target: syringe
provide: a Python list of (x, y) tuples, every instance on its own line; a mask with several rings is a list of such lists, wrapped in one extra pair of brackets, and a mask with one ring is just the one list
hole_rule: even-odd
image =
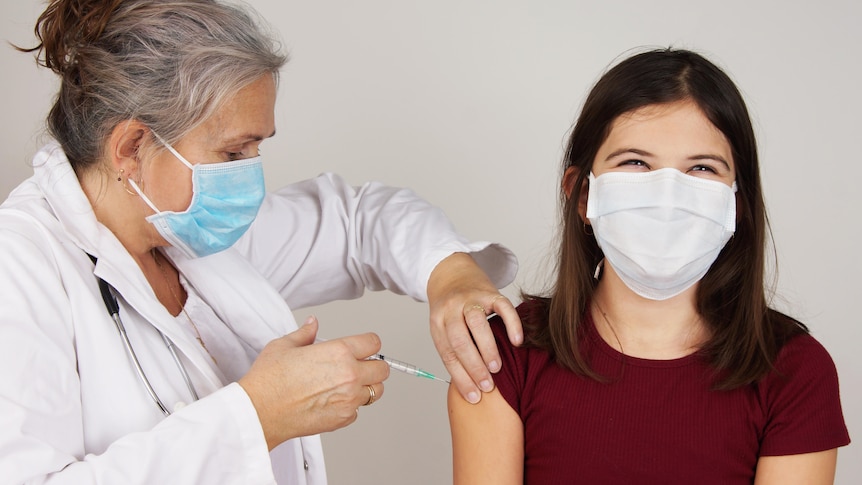
[[(451, 382), (440, 378), (411, 364), (390, 358), (378, 353), (368, 357), (364, 360), (378, 360), (386, 362), (390, 367), (392, 369), (411, 375), (439, 381), (447, 383)], [(328, 339), (317, 338), (314, 343), (326, 342)]]
[(449, 381), (435, 376), (428, 372), (420, 369), (413, 365), (387, 357), (381, 354), (376, 354), (367, 358), (366, 360), (380, 360), (385, 362), (393, 369), (403, 372), (407, 374), (439, 381), (449, 383)]

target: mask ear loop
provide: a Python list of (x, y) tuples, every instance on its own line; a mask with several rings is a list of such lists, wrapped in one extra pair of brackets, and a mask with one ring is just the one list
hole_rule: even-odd
[[(167, 142), (155, 132), (151, 130), (152, 135), (163, 145), (180, 161), (190, 170), (194, 170), (193, 165), (189, 162)], [(142, 189), (131, 178), (127, 178), (128, 182), (146, 204), (157, 214), (162, 213), (144, 193)]]
[(604, 257), (602, 260), (600, 260), (596, 266), (593, 276), (595, 280), (599, 280), (602, 273), (604, 261)]
[(124, 169), (119, 169), (117, 177), (117, 181), (122, 183), (123, 188), (129, 195), (136, 196), (141, 195), (130, 189), (127, 182), (132, 183), (134, 182), (129, 178), (123, 179), (123, 175), (125, 171)]
[[(590, 237), (594, 237), (594, 232), (591, 225), (586, 224), (587, 219), (585, 215), (581, 220), (582, 222), (582, 231), (586, 236)], [(594, 179), (594, 176), (591, 171), (585, 181), (587, 186), (586, 189), (588, 191), (591, 184)], [(580, 190), (584, 190), (583, 188)]]
[(135, 181), (128, 177), (128, 183), (149, 207), (157, 214), (161, 213), (152, 202), (143, 192), (135, 182)]
[(151, 132), (156, 139), (162, 144), (179, 160), (191, 170), (194, 170), (193, 165), (189, 162), (177, 151), (167, 142), (155, 132), (151, 130)]

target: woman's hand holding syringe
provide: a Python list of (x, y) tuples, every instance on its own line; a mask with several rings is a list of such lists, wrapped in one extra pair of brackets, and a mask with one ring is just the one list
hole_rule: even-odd
[(371, 404), (380, 399), (384, 392), (383, 381), (389, 376), (390, 368), (372, 361), (380, 349), (380, 338), (372, 333), (344, 337), (319, 345), (314, 345), (318, 327), (317, 319), (311, 316), (298, 330), (268, 342), (249, 370), (238, 382), (248, 395), (258, 415), (269, 450), (289, 439), (332, 431), (346, 426), (357, 420), (359, 407)]

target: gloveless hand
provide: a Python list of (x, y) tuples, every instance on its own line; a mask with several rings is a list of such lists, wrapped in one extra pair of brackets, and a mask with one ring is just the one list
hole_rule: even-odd
[(495, 339), (487, 321), (487, 314), (496, 313), (503, 319), (509, 338), (513, 345), (519, 345), (523, 340), (523, 332), (520, 319), (512, 303), (500, 293), (470, 255), (456, 252), (439, 263), (429, 279), (428, 287), (431, 333), (435, 346), (451, 376), (452, 384), (467, 401), (475, 403), (481, 399), (481, 391), (490, 392), (494, 386), (491, 372), (497, 372), (502, 365)]
[(349, 425), (358, 418), (358, 407), (380, 398), (384, 391), (382, 381), (389, 377), (389, 366), (384, 362), (364, 359), (378, 352), (382, 346), (377, 334), (369, 333), (336, 339), (314, 344), (318, 326), (317, 318), (311, 317), (301, 328), (266, 345), (247, 374), (240, 379), (239, 383), (247, 393), (256, 409), (270, 450), (288, 439), (331, 431)]

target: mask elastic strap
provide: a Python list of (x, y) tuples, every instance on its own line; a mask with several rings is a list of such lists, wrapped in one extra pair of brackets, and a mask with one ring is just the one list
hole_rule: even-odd
[(151, 201), (131, 178), (129, 177), (128, 182), (131, 186), (148, 206), (157, 214), (161, 213)]
[(161, 143), (178, 159), (191, 170), (193, 170), (193, 165), (189, 162), (177, 151), (167, 142), (155, 132), (151, 130), (151, 132), (157, 140)]

